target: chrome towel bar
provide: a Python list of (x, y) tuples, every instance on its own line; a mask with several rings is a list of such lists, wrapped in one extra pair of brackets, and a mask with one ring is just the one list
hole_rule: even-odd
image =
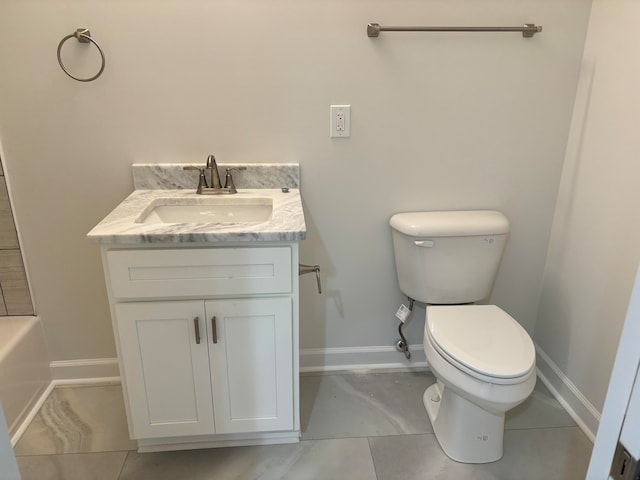
[(367, 33), (368, 37), (378, 37), (381, 32), (385, 31), (408, 32), (522, 32), (523, 38), (532, 38), (534, 34), (542, 31), (542, 26), (533, 24), (526, 24), (522, 26), (513, 26), (495, 27), (491, 26), (485, 27), (438, 27), (418, 26), (414, 27), (406, 26), (382, 26), (377, 23), (369, 23), (367, 27)]

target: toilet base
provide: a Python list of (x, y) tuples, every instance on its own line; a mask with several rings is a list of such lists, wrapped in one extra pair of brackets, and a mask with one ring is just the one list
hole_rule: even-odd
[(499, 460), (503, 455), (504, 413), (500, 414), (491, 413), (475, 405), (457, 394), (439, 381), (426, 389), (423, 400), (429, 418), (433, 427), (436, 438), (446, 455), (457, 462), (466, 463), (487, 463)]

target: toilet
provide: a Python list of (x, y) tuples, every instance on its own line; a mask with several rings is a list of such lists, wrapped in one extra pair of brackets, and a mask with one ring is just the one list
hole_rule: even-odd
[(497, 210), (413, 212), (394, 214), (390, 220), (398, 281), (402, 292), (411, 299), (427, 305), (423, 345), (427, 361), (437, 381), (426, 389), (423, 400), (436, 437), (443, 451), (453, 460), (464, 463), (485, 463), (499, 460), (503, 456), (504, 413), (528, 399), (536, 384), (535, 351), (532, 340), (518, 322), (496, 305), (476, 304), (489, 296), (507, 240), (509, 225), (507, 218)]

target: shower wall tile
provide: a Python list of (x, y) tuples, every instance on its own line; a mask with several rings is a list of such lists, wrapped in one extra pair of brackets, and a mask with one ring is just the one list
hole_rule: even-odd
[(8, 315), (33, 315), (34, 312), (21, 254), (19, 250), (0, 250), (0, 283), (4, 298), (4, 304)]
[(18, 239), (15, 224), (12, 213), (4, 172), (0, 161), (0, 316), (15, 315), (30, 315), (34, 313)]
[(15, 249), (19, 248), (18, 240), (15, 226), (10, 205), (6, 184), (4, 175), (0, 179), (0, 249)]

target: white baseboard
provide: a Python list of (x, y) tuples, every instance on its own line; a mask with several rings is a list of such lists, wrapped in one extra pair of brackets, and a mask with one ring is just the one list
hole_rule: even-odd
[(536, 361), (538, 376), (549, 389), (558, 401), (593, 443), (599, 425), (601, 414), (582, 393), (539, 346), (536, 345), (537, 358)]
[(112, 379), (120, 376), (117, 358), (99, 358), (97, 359), (86, 359), (62, 361), (50, 361), (51, 379), (59, 384), (64, 383), (76, 383), (80, 384), (87, 383), (100, 383), (102, 379)]
[(24, 417), (16, 430), (11, 437), (11, 444), (13, 448), (16, 445), (34, 418), (53, 389), (55, 387), (52, 381), (42, 392), (38, 398)]
[(41, 408), (53, 389), (58, 386), (71, 385), (109, 384), (120, 383), (120, 376), (117, 358), (104, 358), (100, 359), (88, 359), (64, 361), (53, 361), (49, 363), (52, 380), (42, 392), (22, 421), (11, 438), (11, 445), (15, 446)]
[(426, 360), (422, 344), (408, 346), (412, 357), (411, 360), (407, 360), (404, 355), (393, 346), (354, 347), (338, 348), (317, 348), (300, 350), (300, 373), (350, 371), (359, 371), (396, 369), (423, 369), (428, 366)]

